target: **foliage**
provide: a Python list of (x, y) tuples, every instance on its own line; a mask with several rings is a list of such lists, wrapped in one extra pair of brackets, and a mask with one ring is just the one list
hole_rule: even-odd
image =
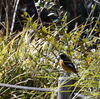
[[(79, 42), (80, 35), (84, 32), (89, 33), (90, 28), (86, 31), (84, 27), (87, 25), (82, 25), (79, 27), (77, 27), (68, 33), (67, 29), (70, 22), (68, 24), (67, 19), (65, 15), (60, 22), (62, 24), (51, 23), (50, 22), (48, 26), (44, 26), (37, 20), (34, 22), (32, 22), (31, 18), (25, 13), (26, 20), (25, 25), (26, 23), (26, 27), (24, 27), (23, 31), (19, 32), (15, 32), (9, 35), (8, 37), (4, 36), (0, 36), (0, 83), (6, 83), (27, 86), (35, 87), (48, 88), (52, 88), (56, 90), (58, 86), (58, 78), (63, 75), (64, 72), (61, 69), (58, 62), (59, 60), (58, 58), (59, 54), (63, 52), (70, 56), (73, 62), (77, 67), (78, 68), (78, 72), (81, 78), (80, 79), (75, 76), (77, 75), (72, 74), (68, 80), (75, 79), (79, 80), (73, 85), (80, 88), (79, 93), (90, 96), (89, 97), (89, 99), (97, 96), (100, 95), (100, 91), (99, 93), (98, 89), (100, 86), (100, 66), (99, 68), (100, 62), (99, 63), (100, 57), (100, 46), (98, 43), (98, 49), (94, 50), (87, 50), (88, 47), (99, 38), (100, 40), (100, 38), (95, 36), (91, 39), (86, 38), (82, 39), (83, 40)], [(54, 94), (56, 93), (48, 92), (30, 91), (24, 90), (12, 89), (8, 88), (0, 87), (0, 98), (9, 98), (38, 99), (49, 99), (58, 96)], [(98, 25), (100, 22), (98, 21), (97, 22)], [(96, 31), (96, 28), (95, 30), (92, 31)]]

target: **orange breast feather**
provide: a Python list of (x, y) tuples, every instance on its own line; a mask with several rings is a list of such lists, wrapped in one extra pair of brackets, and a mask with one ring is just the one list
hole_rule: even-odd
[(63, 60), (60, 60), (59, 63), (61, 67), (62, 65), (62, 67), (65, 72), (72, 72), (73, 70), (69, 67), (64, 64)]

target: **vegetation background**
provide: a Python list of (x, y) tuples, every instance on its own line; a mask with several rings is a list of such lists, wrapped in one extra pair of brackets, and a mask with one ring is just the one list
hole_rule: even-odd
[[(6, 24), (4, 27), (6, 31), (5, 32), (5, 36), (1, 30), (0, 31), (0, 83), (10, 84), (17, 85), (27, 86), (41, 88), (50, 88), (56, 90), (58, 87), (58, 78), (62, 76), (63, 76), (64, 73), (59, 65), (59, 61), (58, 57), (60, 53), (65, 53), (70, 56), (70, 57), (78, 70), (78, 72), (81, 78), (80, 79), (78, 78), (72, 73), (68, 80), (75, 79), (79, 80), (73, 85), (71, 86), (79, 87), (80, 89), (78, 92), (83, 95), (88, 96), (88, 98), (86, 99), (90, 99), (100, 97), (100, 45), (98, 44), (96, 49), (91, 49), (93, 50), (87, 49), (94, 44), (93, 43), (94, 41), (95, 43), (97, 39), (100, 39), (100, 34), (99, 37), (92, 35), (91, 34), (96, 31), (100, 31), (98, 25), (100, 25), (100, 20), (96, 20), (94, 27), (89, 27), (88, 29), (84, 28), (89, 24), (81, 24), (80, 26), (76, 26), (73, 30), (69, 32), (67, 31), (68, 27), (68, 26), (74, 19), (69, 22), (68, 21), (68, 16), (64, 15), (53, 22), (48, 24), (44, 25), (40, 22), (40, 18), (39, 17), (36, 21), (32, 21), (32, 19), (26, 11), (25, 13), (21, 15), (25, 18), (24, 27), (22, 31), (9, 32), (9, 24), (6, 20)], [(33, 90), (33, 91), (26, 90), (22, 90), (10, 88), (0, 87), (0, 98), (3, 99), (56, 99), (57, 97), (57, 93), (51, 92), (42, 92)], [(43, 9), (47, 2), (48, 3), (49, 3), (48, 9), (52, 9), (52, 5), (54, 4), (52, 0), (47, 0), (45, 1), (45, 5), (40, 2), (39, 6)], [(83, 38), (80, 42), (79, 39), (82, 33), (85, 33), (90, 34), (85, 38)], [(92, 22), (92, 18), (91, 18), (89, 22)], [(60, 15), (63, 12), (59, 12)], [(0, 24), (2, 24), (1, 21)]]

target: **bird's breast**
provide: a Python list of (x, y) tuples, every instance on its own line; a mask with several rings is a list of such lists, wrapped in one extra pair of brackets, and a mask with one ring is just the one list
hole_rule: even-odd
[(69, 66), (65, 65), (63, 60), (60, 60), (59, 63), (61, 67), (62, 67), (65, 72), (72, 72), (72, 70)]

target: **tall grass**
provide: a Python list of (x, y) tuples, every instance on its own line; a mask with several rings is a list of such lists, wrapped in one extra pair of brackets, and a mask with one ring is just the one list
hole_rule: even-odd
[[(94, 36), (93, 39), (84, 38), (80, 43), (79, 41), (80, 35), (84, 32), (89, 32), (90, 28), (88, 28), (88, 31), (84, 29), (84, 24), (79, 27), (78, 27), (69, 33), (67, 31), (67, 27), (66, 18), (63, 22), (62, 20), (62, 25), (57, 25), (59, 24), (52, 23), (47, 26), (42, 26), (38, 21), (32, 22), (31, 18), (29, 16), (26, 21), (26, 27), (23, 28), (23, 31), (19, 32), (15, 32), (9, 35), (4, 36), (0, 36), (0, 83), (28, 86), (35, 87), (48, 88), (52, 88), (56, 90), (58, 86), (58, 78), (63, 75), (64, 72), (62, 70), (59, 65), (58, 61), (59, 61), (58, 57), (60, 53), (64, 52), (69, 55), (73, 62), (76, 66), (78, 70), (78, 72), (81, 78), (76, 82), (74, 86), (78, 87), (80, 88), (79, 93), (83, 95), (89, 96), (89, 99), (93, 99), (98, 96), (100, 95), (100, 90), (99, 92), (100, 84), (100, 54), (100, 46), (98, 43), (98, 49), (94, 50), (87, 50), (88, 46), (92, 45), (92, 42), (95, 42), (99, 37)], [(24, 99), (53, 99), (57, 98), (57, 94), (56, 94), (52, 92), (45, 92), (22, 90), (14, 89), (2, 87), (0, 87), (0, 98), (5, 99), (21, 98)], [(75, 79), (76, 79), (76, 75), (72, 73), (68, 80)], [(99, 20), (98, 23), (96, 24), (99, 24)]]

